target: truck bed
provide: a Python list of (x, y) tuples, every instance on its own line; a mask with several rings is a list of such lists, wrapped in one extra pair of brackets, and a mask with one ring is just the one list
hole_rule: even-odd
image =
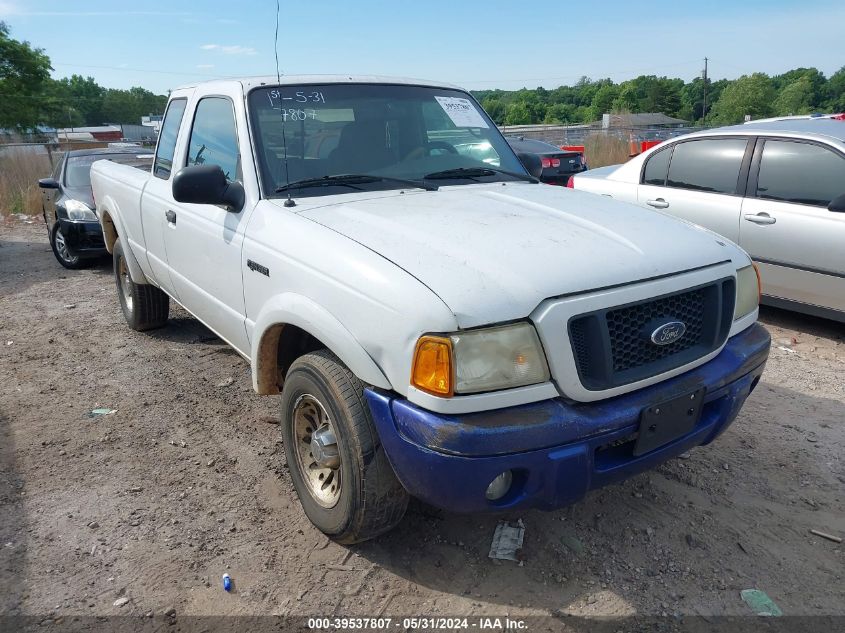
[(121, 236), (126, 238), (139, 253), (146, 250), (143, 241), (143, 233), (141, 225), (141, 194), (152, 176), (149, 168), (145, 170), (139, 165), (121, 164), (104, 160), (95, 162), (91, 169), (91, 180), (94, 198), (97, 203), (97, 213), (101, 221), (100, 210), (104, 202), (111, 213), (112, 218), (119, 217), (122, 225)]

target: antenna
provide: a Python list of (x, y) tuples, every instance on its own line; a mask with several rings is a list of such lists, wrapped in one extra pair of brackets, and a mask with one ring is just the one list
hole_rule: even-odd
[(703, 82), (703, 96), (702, 119), (702, 125), (706, 127), (707, 103), (707, 93), (708, 71), (708, 59), (706, 56), (704, 59)]
[[(279, 62), (278, 55), (278, 40), (279, 24), (280, 2), (276, 0), (276, 19), (275, 26), (274, 47), (276, 70), (277, 78), (277, 82), (281, 87)], [(282, 120), (282, 130), (285, 174), (287, 185), (290, 182), (285, 128), (286, 117), (282, 107), (281, 98), (279, 102), (280, 109), (280, 113)], [(291, 197), (289, 188), (287, 191), (287, 199), (284, 204), (285, 207), (293, 207), (297, 205)]]

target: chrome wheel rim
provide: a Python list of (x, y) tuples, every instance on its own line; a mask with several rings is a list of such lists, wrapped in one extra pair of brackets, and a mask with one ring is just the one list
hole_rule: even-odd
[(60, 228), (56, 227), (54, 235), (54, 241), (57, 253), (58, 253), (62, 260), (68, 263), (75, 263), (78, 258), (77, 256), (71, 254)]
[(303, 394), (296, 399), (293, 409), (294, 450), (302, 477), (311, 497), (322, 507), (329, 508), (336, 506), (341, 493), (341, 462), (335, 429), (324, 406), (312, 394)]
[(128, 311), (132, 313), (133, 307), (133, 299), (131, 289), (132, 281), (127, 268), (124, 257), (120, 257), (118, 261), (118, 279), (120, 290), (124, 300), (125, 305)]

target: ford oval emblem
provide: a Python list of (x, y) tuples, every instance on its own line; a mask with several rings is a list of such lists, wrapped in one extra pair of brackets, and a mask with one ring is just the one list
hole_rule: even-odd
[(686, 327), (685, 323), (678, 321), (670, 321), (659, 326), (651, 333), (650, 338), (653, 343), (660, 346), (668, 345), (677, 341), (682, 338), (686, 331)]

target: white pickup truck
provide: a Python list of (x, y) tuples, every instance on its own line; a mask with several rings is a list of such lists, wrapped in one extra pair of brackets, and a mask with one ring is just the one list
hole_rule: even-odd
[(175, 90), (169, 99), (151, 173), (102, 160), (92, 167), (92, 184), (107, 247), (113, 255), (119, 301), (130, 327), (140, 330), (166, 326), (170, 299), (176, 300), (251, 363), (254, 389), (261, 394), (279, 394), (283, 434), (291, 478), (308, 517), (320, 530), (341, 542), (356, 542), (387, 531), (402, 518), (410, 495), (452, 511), (498, 511), (523, 507), (551, 509), (576, 501), (589, 490), (632, 475), (715, 438), (732, 422), (763, 371), (771, 339), (757, 323), (759, 282), (748, 256), (735, 245), (702, 228), (601, 197), (537, 183), (530, 157), (518, 157), (471, 95), (446, 84), (375, 77), (290, 76), (210, 82)]

